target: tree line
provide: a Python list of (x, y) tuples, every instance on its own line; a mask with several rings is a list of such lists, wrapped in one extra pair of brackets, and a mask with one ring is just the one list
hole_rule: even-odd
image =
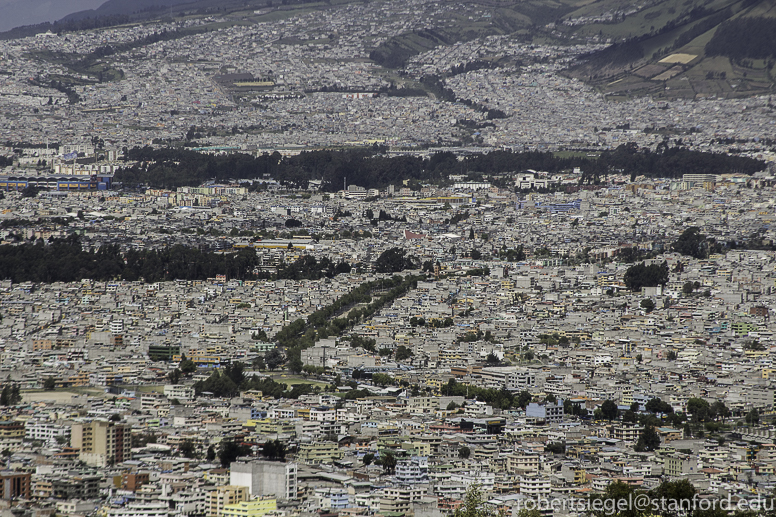
[(176, 148), (155, 149), (148, 147), (128, 149), (125, 158), (130, 164), (117, 171), (115, 180), (127, 185), (147, 185), (160, 188), (176, 188), (180, 186), (194, 186), (210, 180), (255, 179), (272, 178), (291, 188), (306, 189), (310, 180), (323, 180), (323, 190), (331, 192), (340, 189), (345, 178), (366, 188), (380, 188), (406, 180), (439, 184), (446, 183), (449, 175), (470, 171), (486, 171), (491, 174), (506, 174), (530, 169), (556, 173), (579, 167), (583, 172), (581, 183), (596, 183), (611, 174), (627, 174), (637, 176), (679, 178), (686, 173), (722, 174), (731, 173), (752, 174), (765, 168), (764, 162), (750, 158), (694, 151), (678, 146), (670, 147), (666, 142), (655, 151), (639, 148), (634, 144), (623, 144), (614, 150), (602, 152), (598, 158), (579, 156), (562, 158), (549, 152), (500, 150), (468, 156), (459, 161), (453, 152), (439, 152), (427, 158), (408, 156), (389, 157), (384, 155), (386, 148), (380, 146), (348, 150), (316, 150), (285, 157), (276, 152), (256, 157), (239, 153), (217, 156)]
[(483, 388), (471, 385), (458, 383), (455, 379), (450, 379), (447, 384), (443, 385), (440, 392), (444, 396), (462, 396), (468, 399), (477, 399), (478, 401), (485, 402), (493, 406), (504, 410), (512, 408), (518, 408), (525, 409), (532, 399), (532, 395), (527, 391), (522, 391), (515, 395), (505, 388), (498, 389), (490, 388)]
[[(294, 373), (302, 372), (304, 367), (301, 357), (302, 350), (312, 347), (316, 340), (341, 335), (348, 329), (364, 319), (368, 318), (384, 307), (389, 305), (396, 299), (402, 296), (417, 285), (417, 281), (425, 277), (409, 275), (405, 277), (397, 275), (391, 278), (366, 282), (336, 300), (332, 303), (314, 312), (306, 320), (298, 319), (283, 327), (274, 337), (279, 347), (285, 349), (288, 369)], [(373, 298), (374, 293), (380, 295)], [(363, 307), (356, 308), (356, 304)]]
[(116, 280), (156, 282), (178, 280), (203, 280), (224, 274), (230, 279), (246, 280), (263, 279), (313, 279), (330, 278), (350, 271), (350, 265), (342, 262), (336, 264), (327, 258), (318, 261), (313, 257), (305, 255), (294, 262), (279, 268), (276, 274), (265, 272), (253, 273), (259, 262), (254, 248), (243, 248), (234, 253), (222, 253), (204, 252), (196, 248), (179, 245), (158, 249), (121, 251), (118, 245), (104, 245), (96, 250), (84, 250), (78, 236), (73, 234), (65, 238), (18, 245), (0, 245), (0, 270), (4, 277), (16, 282), (70, 282), (88, 279), (103, 281)]
[(766, 59), (776, 57), (776, 19), (769, 17), (742, 17), (727, 21), (720, 26), (706, 45), (705, 50), (706, 54), (712, 56), (725, 56), (738, 61), (745, 59)]

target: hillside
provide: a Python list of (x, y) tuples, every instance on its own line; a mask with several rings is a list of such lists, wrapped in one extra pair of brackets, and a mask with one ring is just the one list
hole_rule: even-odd
[(711, 0), (680, 3), (674, 0), (659, 0), (645, 3), (641, 9), (633, 8), (627, 11), (617, 8), (627, 3), (603, 0), (569, 13), (556, 27), (555, 32), (558, 36), (596, 41), (610, 41), (616, 44), (590, 57), (570, 70), (569, 75), (588, 81), (613, 99), (645, 95), (661, 98), (743, 97), (770, 93), (774, 86), (774, 68), (776, 53), (776, 6), (768, 0)]
[[(509, 35), (515, 42), (559, 44), (613, 44), (603, 51), (587, 56), (565, 73), (591, 84), (612, 100), (648, 95), (658, 98), (738, 97), (767, 94), (773, 90), (776, 59), (776, 5), (772, 0), (649, 0), (635, 5), (628, 0), (481, 0), (470, 4), (474, 16), (465, 16), (451, 7), (448, 14), (424, 26), (377, 41), (368, 56), (391, 73), (402, 70), (413, 57), (438, 47), (499, 35)], [(140, 22), (172, 16), (177, 19), (216, 13), (227, 16), (229, 23), (241, 23), (260, 20), (252, 11), (270, 12), (272, 17), (281, 16), (278, 11), (329, 9), (334, 5), (364, 2), (368, 0), (284, 0), (278, 3), (267, 0), (141, 0), (130, 5), (120, 0), (109, 0), (97, 9), (75, 13), (56, 23), (22, 27), (0, 34), (0, 40), (48, 31), (64, 32)], [(500, 56), (487, 56), (488, 66), (503, 66)], [(403, 13), (386, 14), (386, 24), (403, 17)]]

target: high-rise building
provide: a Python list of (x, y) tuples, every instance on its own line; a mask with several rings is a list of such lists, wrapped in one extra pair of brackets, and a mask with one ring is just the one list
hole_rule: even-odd
[(278, 499), (287, 500), (297, 499), (297, 464), (259, 460), (247, 462), (233, 462), (230, 468), (230, 485), (247, 486), (252, 497), (263, 496), (273, 496)]
[(91, 466), (108, 466), (131, 459), (131, 426), (102, 420), (95, 420), (88, 423), (73, 423), (71, 434), (71, 446), (79, 450), (79, 459)]

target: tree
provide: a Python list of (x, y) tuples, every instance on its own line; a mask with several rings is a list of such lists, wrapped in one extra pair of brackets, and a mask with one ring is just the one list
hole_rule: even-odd
[(709, 251), (709, 243), (705, 235), (701, 234), (698, 227), (689, 227), (684, 231), (672, 245), (673, 250), (683, 255), (691, 256), (697, 259), (703, 259), (708, 257)]
[(654, 301), (648, 298), (644, 299), (640, 302), (640, 307), (644, 309), (647, 313), (649, 313), (653, 311), (655, 307), (655, 305)]
[(413, 269), (417, 267), (415, 262), (412, 257), (405, 256), (406, 252), (398, 247), (393, 247), (383, 252), (376, 260), (374, 265), (376, 273), (395, 273), (400, 272), (406, 269)]
[(532, 399), (532, 395), (527, 391), (523, 390), (518, 394), (516, 404), (519, 408), (525, 409)]
[(602, 403), (601, 408), (602, 417), (610, 421), (611, 421), (617, 418), (619, 414), (619, 411), (617, 405), (613, 400), (607, 400)]
[(548, 452), (552, 454), (565, 454), (566, 446), (565, 442), (548, 442), (545, 446), (545, 452)]
[[(687, 508), (687, 503), (694, 500), (697, 492), (695, 488), (690, 481), (686, 479), (676, 481), (667, 481), (662, 483), (657, 487), (648, 493), (654, 500), (666, 501), (660, 514), (664, 517), (676, 517), (689, 514), (683, 509)], [(694, 510), (691, 515), (698, 517), (710, 517), (719, 515), (715, 513), (708, 514), (704, 511)], [(728, 515), (727, 512), (723, 512), (721, 515)]]
[(602, 494), (596, 494), (591, 496), (588, 507), (596, 509), (588, 514), (592, 517), (602, 517), (615, 514), (605, 509), (614, 508), (621, 510), (616, 512), (617, 517), (641, 517), (645, 515), (644, 509), (649, 508), (649, 499), (645, 500), (646, 505), (644, 505), (640, 508), (633, 504), (635, 492), (634, 488), (627, 484), (618, 480), (608, 485)]
[(635, 424), (637, 420), (637, 417), (635, 412), (630, 409), (629, 409), (624, 412), (622, 416), (622, 420), (624, 423), (628, 423)]
[(258, 356), (253, 360), (252, 365), (253, 367), (258, 370), (262, 370), (266, 369), (266, 364), (264, 359), (262, 356)]
[(239, 444), (231, 440), (222, 440), (222, 441), (219, 447), (218, 456), (219, 460), (224, 468), (228, 468), (238, 457), (250, 454), (250, 446)]
[(50, 376), (44, 380), (43, 387), (43, 389), (47, 391), (51, 391), (55, 390), (56, 386), (56, 380), (54, 377)]
[(403, 345), (397, 347), (394, 357), (398, 361), (403, 361), (412, 357), (414, 353), (410, 349)]
[(386, 452), (380, 459), (380, 465), (382, 466), (384, 474), (393, 474), (395, 470), (396, 464), (397, 463), (396, 458), (391, 452)]
[(14, 406), (20, 403), (22, 398), (20, 394), (19, 387), (15, 385), (5, 384), (0, 395), (0, 406)]
[(654, 426), (646, 426), (642, 431), (639, 436), (635, 449), (638, 452), (644, 452), (653, 451), (659, 447), (661, 442), (658, 434)]
[(645, 405), (646, 410), (652, 413), (659, 413), (668, 414), (673, 413), (673, 409), (671, 405), (663, 401), (659, 398), (653, 398), (648, 401)]
[(362, 459), (363, 464), (366, 466), (370, 465), (374, 460), (375, 457), (373, 453), (366, 453)]
[(463, 459), (467, 459), (469, 458), (471, 453), (471, 449), (467, 446), (463, 446), (459, 448), (458, 454), (459, 458)]
[(171, 383), (174, 384), (178, 384), (182, 375), (182, 372), (177, 368), (169, 372), (167, 376)]
[(453, 401), (452, 401), (448, 404), (446, 409), (449, 411), (453, 411), (457, 409), (458, 409), (459, 406)]
[(274, 370), (283, 364), (284, 360), (285, 360), (282, 352), (277, 348), (273, 348), (266, 353), (264, 359), (268, 368), (271, 370)]
[(694, 292), (695, 288), (693, 283), (689, 281), (683, 284), (682, 290), (683, 294), (688, 295), (692, 294)]
[(710, 406), (708, 402), (700, 398), (693, 398), (688, 399), (687, 406), (687, 412), (691, 414), (694, 422), (705, 422), (709, 416)]
[(190, 359), (186, 358), (185, 354), (181, 354), (181, 360), (179, 364), (180, 371), (184, 374), (188, 374), (196, 372), (197, 368), (196, 364)]
[(495, 517), (495, 512), (485, 504), (485, 500), (481, 485), (475, 483), (469, 486), (462, 505), (457, 508), (453, 514), (453, 517)]
[(266, 442), (262, 448), (262, 454), (266, 457), (270, 459), (276, 459), (281, 460), (285, 459), (286, 451), (286, 446), (283, 442), (278, 439), (274, 440), (275, 441), (270, 440)]
[(745, 419), (746, 423), (750, 425), (755, 425), (759, 423), (760, 418), (759, 411), (755, 408), (754, 408), (746, 414)]
[(490, 352), (486, 358), (486, 362), (490, 365), (497, 365), (501, 362), (499, 358), (495, 353), (491, 352)]
[(669, 274), (669, 269), (666, 261), (661, 264), (652, 264), (648, 266), (643, 263), (633, 265), (626, 270), (623, 279), (627, 287), (632, 291), (639, 291), (644, 287), (655, 287), (659, 285), (664, 285), (668, 282)]
[(209, 463), (210, 462), (214, 461), (216, 457), (216, 453), (215, 449), (213, 445), (210, 445), (207, 450), (206, 455), (206, 459)]
[(387, 374), (379, 373), (375, 373), (372, 377), (372, 382), (377, 385), (384, 386), (391, 384), (394, 384), (395, 380), (394, 378)]
[(31, 185), (26, 187), (22, 190), (22, 197), (27, 198), (36, 197), (41, 190), (40, 188)]
[(192, 440), (184, 440), (179, 446), (179, 450), (182, 455), (186, 458), (193, 459), (191, 458), (196, 458), (196, 446)]
[(731, 413), (730, 411), (723, 402), (718, 400), (711, 404), (710, 409), (710, 416), (715, 419), (720, 418), (724, 424), (725, 419), (729, 417)]

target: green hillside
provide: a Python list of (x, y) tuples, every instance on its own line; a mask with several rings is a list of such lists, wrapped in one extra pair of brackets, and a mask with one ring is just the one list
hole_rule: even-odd
[(591, 83), (613, 99), (645, 95), (662, 98), (740, 97), (770, 93), (774, 86), (774, 67), (776, 60), (776, 8), (770, 0), (716, 0), (679, 2), (675, 0), (656, 1), (638, 12), (610, 16), (609, 20), (596, 20), (608, 6), (610, 14), (617, 11), (617, 5), (626, 10), (626, 2), (605, 0), (581, 7), (567, 15), (559, 27), (566, 37), (603, 42), (614, 42), (613, 46), (590, 57), (570, 71), (570, 75)]

